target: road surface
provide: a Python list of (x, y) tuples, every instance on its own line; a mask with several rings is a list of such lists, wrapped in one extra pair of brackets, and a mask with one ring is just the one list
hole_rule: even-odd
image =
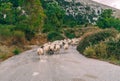
[(40, 61), (38, 56), (36, 53), (35, 49), (30, 50), (23, 53), (19, 55), (15, 56), (12, 57), (5, 61), (1, 63), (0, 64), (0, 81), (120, 81), (120, 67), (109, 63), (93, 59), (87, 58), (83, 56), (77, 52), (75, 47), (70, 47), (69, 50), (65, 51), (62, 49), (60, 52), (60, 54), (57, 54), (49, 56), (42, 56)]

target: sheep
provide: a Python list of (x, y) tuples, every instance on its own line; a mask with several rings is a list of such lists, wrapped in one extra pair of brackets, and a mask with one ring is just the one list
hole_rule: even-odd
[(41, 47), (37, 49), (37, 54), (39, 55), (43, 55), (44, 53), (43, 48)]
[(59, 53), (60, 51), (61, 46), (59, 44), (55, 44), (55, 48), (54, 51)]
[(64, 50), (67, 50), (69, 47), (69, 45), (75, 45), (79, 43), (80, 39), (81, 38), (75, 38), (71, 39), (67, 38), (63, 40), (57, 40), (53, 42), (49, 42), (44, 44), (43, 46), (43, 50), (44, 54), (55, 54), (53, 53), (58, 52), (59, 53), (61, 48), (63, 47)]
[(41, 47), (37, 49), (37, 53), (39, 56), (44, 55), (44, 52), (42, 47)]
[(72, 43), (71, 44), (72, 46), (77, 45), (78, 41), (79, 43), (78, 39), (74, 38), (73, 40), (72, 38)]
[(54, 54), (54, 50), (55, 46), (53, 41), (53, 43), (49, 42), (45, 44), (44, 43), (44, 48), (45, 54)]
[(51, 50), (54, 50), (55, 46), (54, 44), (51, 44), (50, 47)]
[(63, 46), (66, 51), (69, 47), (68, 43), (65, 43), (64, 46)]
[(71, 39), (68, 39), (68, 44), (70, 45), (72, 41)]
[(54, 54), (55, 45), (53, 43), (52, 45), (51, 43), (50, 48), (48, 52), (50, 54)]
[(58, 46), (59, 44), (61, 49), (63, 45), (63, 41), (62, 40), (58, 42)]
[(47, 54), (50, 49), (50, 45), (46, 44), (46, 46), (45, 44), (43, 49), (45, 54)]

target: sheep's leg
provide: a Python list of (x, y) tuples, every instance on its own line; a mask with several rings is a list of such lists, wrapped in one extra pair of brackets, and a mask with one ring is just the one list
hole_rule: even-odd
[(47, 51), (44, 51), (44, 55), (47, 55)]
[(48, 52), (44, 53), (43, 57), (44, 55), (44, 59), (47, 59), (48, 57), (47, 53)]
[(55, 55), (59, 54), (57, 52), (57, 51), (55, 51)]

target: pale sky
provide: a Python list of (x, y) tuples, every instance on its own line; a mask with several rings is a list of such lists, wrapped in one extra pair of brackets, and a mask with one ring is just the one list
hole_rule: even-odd
[(114, 7), (118, 9), (120, 9), (120, 0), (92, 0), (106, 5), (108, 5)]

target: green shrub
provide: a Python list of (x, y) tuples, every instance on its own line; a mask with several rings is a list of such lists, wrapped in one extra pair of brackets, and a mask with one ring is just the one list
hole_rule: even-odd
[(117, 38), (114, 38), (110, 39), (106, 42), (107, 46), (107, 52), (109, 55), (109, 57), (114, 56), (116, 57), (116, 59), (120, 60), (120, 38), (118, 39), (119, 38), (115, 39)]
[(21, 50), (17, 48), (13, 50), (14, 55), (18, 55), (21, 51)]
[(17, 45), (15, 44), (19, 45), (17, 44), (21, 45), (20, 44), (22, 45), (26, 43), (25, 35), (24, 32), (17, 30), (13, 32), (13, 39), (12, 44)]
[(92, 46), (90, 46), (85, 49), (83, 54), (87, 56), (89, 55), (89, 57), (98, 58), (107, 58), (108, 57), (107, 52), (107, 45), (105, 43), (101, 42), (100, 43)]
[(87, 47), (84, 52), (83, 54), (88, 57), (96, 57), (96, 55), (95, 50), (91, 47)]
[(77, 50), (81, 53), (83, 53), (86, 47), (91, 46), (89, 45), (94, 45), (100, 42), (101, 41), (103, 41), (107, 38), (116, 36), (116, 34), (119, 33), (115, 30), (113, 29), (104, 29), (106, 30), (101, 30), (93, 32), (88, 33), (82, 37), (80, 42), (77, 48)]
[(104, 41), (99, 43), (92, 46), (86, 47), (83, 53), (85, 56), (95, 58), (103, 59), (115, 64), (119, 64), (120, 66), (120, 49), (119, 51), (120, 47), (120, 37), (116, 36), (117, 37), (113, 37), (108, 39)]
[(49, 32), (47, 36), (47, 39), (50, 41), (61, 40), (65, 38), (58, 32), (52, 31), (53, 32)]
[(118, 62), (120, 59), (120, 34), (119, 34), (117, 35), (115, 36), (117, 37), (113, 37), (109, 38), (103, 42), (97, 43), (99, 44), (92, 45), (88, 47), (86, 47), (83, 53), (85, 56), (89, 57), (93, 57), (97, 58), (110, 60), (110, 61), (114, 63), (114, 62)]
[(54, 31), (56, 29), (51, 25), (53, 24), (45, 24), (42, 30), (42, 33), (47, 33), (51, 31)]
[(24, 32), (20, 31), (16, 30), (18, 31), (14, 31), (14, 36), (20, 38), (24, 38), (25, 36)]
[(12, 37), (13, 34), (12, 29), (13, 28), (15, 27), (12, 25), (0, 25), (0, 38), (4, 39)]
[(100, 43), (96, 45), (95, 46), (94, 48), (96, 52), (97, 57), (102, 58), (107, 58), (108, 57), (107, 52), (107, 45), (101, 42), (102, 43)]
[(74, 38), (75, 38), (75, 36), (74, 32), (72, 32), (66, 31), (65, 33), (66, 37), (71, 39)]
[(120, 19), (119, 18), (115, 18), (113, 15), (113, 10), (109, 9), (105, 9), (100, 15), (97, 21), (97, 26), (99, 26), (101, 28), (109, 28), (113, 27), (118, 30), (120, 31)]

